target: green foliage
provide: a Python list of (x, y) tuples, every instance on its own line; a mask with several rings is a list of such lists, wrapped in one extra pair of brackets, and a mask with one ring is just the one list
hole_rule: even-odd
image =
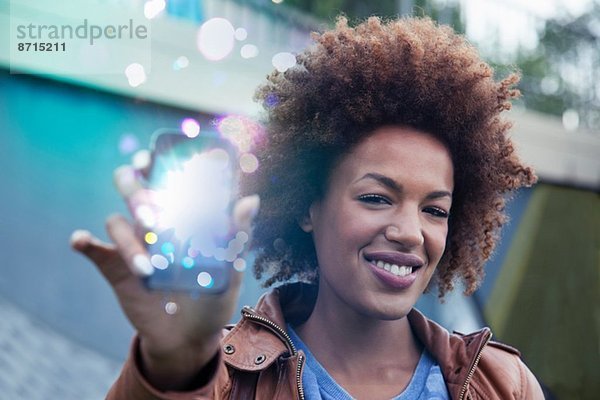
[(539, 45), (535, 50), (527, 52), (521, 50), (517, 55), (515, 61), (523, 75), (521, 89), (525, 93), (524, 102), (527, 107), (543, 112), (560, 115), (567, 109), (576, 109), (580, 117), (580, 125), (596, 131), (600, 128), (600, 72), (600, 1), (595, 1), (590, 11), (576, 17), (561, 17), (545, 21), (544, 27), (540, 33)]
[[(502, 76), (519, 69), (522, 74), (522, 80), (519, 86), (524, 95), (522, 101), (527, 108), (559, 116), (569, 109), (577, 110), (580, 117), (580, 125), (595, 130), (600, 129), (600, 60), (600, 0), (594, 0), (590, 11), (577, 17), (568, 17), (567, 12), (557, 18), (545, 21), (543, 27), (539, 32), (539, 45), (533, 50), (519, 50), (507, 64), (505, 58), (495, 61), (493, 53), (488, 61), (495, 67), (498, 76)], [(323, 20), (332, 22), (338, 14), (345, 14), (353, 24), (372, 15), (395, 19), (399, 14), (410, 14), (418, 16), (428, 16), (442, 23), (450, 25), (458, 32), (465, 32), (458, 2), (450, 1), (445, 2), (433, 0), (381, 0), (377, 1), (361, 0), (285, 0), (284, 4), (301, 10)]]
[(430, 0), (386, 0), (371, 1), (367, 0), (285, 0), (284, 4), (301, 10), (321, 19), (328, 21), (333, 21), (337, 15), (343, 14), (347, 16), (351, 23), (355, 23), (368, 17), (373, 15), (385, 18), (395, 18), (404, 12), (419, 16), (429, 16), (433, 19), (443, 23), (452, 25), (454, 29), (460, 32), (464, 31), (460, 18), (458, 5), (452, 3), (445, 7), (438, 2)]

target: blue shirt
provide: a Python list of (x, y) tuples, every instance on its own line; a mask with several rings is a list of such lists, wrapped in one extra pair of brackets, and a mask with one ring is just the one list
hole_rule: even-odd
[[(296, 348), (303, 351), (307, 357), (303, 371), (302, 382), (306, 400), (349, 400), (353, 399), (331, 376), (315, 358), (290, 325), (288, 323), (288, 332)], [(422, 354), (410, 382), (403, 392), (390, 400), (450, 400), (442, 373), (437, 363), (425, 349)]]

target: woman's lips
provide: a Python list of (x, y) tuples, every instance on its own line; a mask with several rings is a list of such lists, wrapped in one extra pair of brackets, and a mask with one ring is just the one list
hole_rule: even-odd
[(376, 252), (365, 254), (365, 257), (369, 265), (371, 270), (376, 277), (387, 286), (397, 289), (404, 289), (410, 287), (415, 280), (419, 269), (424, 263), (420, 257), (411, 254), (396, 252)]

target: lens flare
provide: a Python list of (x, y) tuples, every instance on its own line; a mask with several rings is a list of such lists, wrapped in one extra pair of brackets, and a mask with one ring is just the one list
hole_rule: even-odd
[(227, 19), (221, 18), (212, 18), (202, 24), (197, 35), (197, 47), (207, 60), (216, 61), (223, 59), (229, 55), (233, 49), (235, 40), (235, 31), (233, 25)]
[(141, 205), (136, 208), (134, 213), (137, 221), (143, 226), (147, 228), (153, 228), (156, 224), (156, 217), (150, 206), (146, 205)]
[(174, 235), (181, 240), (192, 238), (193, 247), (205, 254), (207, 243), (212, 242), (207, 238), (213, 238), (226, 233), (229, 228), (229, 218), (228, 207), (231, 200), (231, 185), (232, 173), (230, 156), (225, 150), (217, 148), (212, 150), (195, 154), (188, 160), (182, 163), (180, 169), (167, 172), (163, 178), (162, 182), (153, 193), (153, 199), (158, 209), (158, 225), (162, 227), (169, 227), (174, 228)]
[(181, 125), (181, 129), (189, 138), (193, 138), (198, 136), (200, 132), (200, 127), (199, 122), (192, 118), (186, 118), (182, 121)]

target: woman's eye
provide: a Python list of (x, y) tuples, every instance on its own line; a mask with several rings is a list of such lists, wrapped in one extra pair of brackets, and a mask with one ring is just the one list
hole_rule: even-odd
[(449, 213), (442, 209), (437, 207), (425, 207), (424, 212), (428, 213), (436, 217), (444, 218), (448, 218), (449, 217)]
[(380, 195), (374, 194), (367, 194), (363, 195), (360, 195), (358, 199), (363, 202), (371, 204), (391, 204), (391, 202), (385, 197)]

